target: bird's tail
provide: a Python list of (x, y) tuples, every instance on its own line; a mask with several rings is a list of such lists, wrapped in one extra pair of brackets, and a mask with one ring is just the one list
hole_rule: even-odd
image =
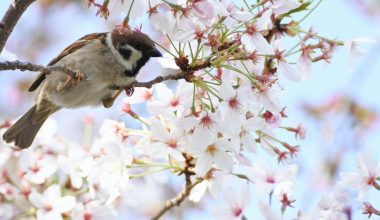
[(3, 139), (8, 143), (15, 142), (16, 146), (22, 149), (28, 148), (32, 143), (36, 135), (43, 124), (46, 120), (53, 112), (45, 112), (43, 113), (37, 112), (37, 106), (35, 105), (26, 113), (12, 126), (3, 134)]

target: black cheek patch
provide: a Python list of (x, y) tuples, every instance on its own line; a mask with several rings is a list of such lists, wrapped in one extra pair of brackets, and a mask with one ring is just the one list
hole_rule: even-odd
[(134, 70), (135, 73), (137, 74), (144, 65), (148, 62), (150, 58), (149, 56), (144, 56), (143, 54), (143, 57), (139, 59), (136, 66)]
[(132, 52), (130, 49), (126, 48), (119, 48), (118, 50), (121, 55), (122, 55), (125, 60), (129, 60), (130, 56), (131, 56)]

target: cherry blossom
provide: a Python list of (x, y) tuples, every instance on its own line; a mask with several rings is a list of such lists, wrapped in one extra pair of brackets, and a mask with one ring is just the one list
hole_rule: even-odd
[(171, 90), (164, 84), (159, 84), (154, 87), (155, 94), (156, 94), (158, 98), (148, 103), (148, 109), (153, 113), (160, 113), (158, 114), (168, 113), (176, 111), (179, 113), (190, 108), (191, 101), (191, 97), (187, 95), (192, 91), (192, 85), (184, 81), (180, 81), (178, 85), (176, 94)]
[(254, 153), (256, 152), (257, 145), (256, 142), (256, 136), (252, 134), (255, 131), (264, 129), (265, 125), (265, 123), (264, 119), (257, 117), (252, 117), (250, 118), (245, 120), (242, 124), (242, 128), (239, 137), (240, 135), (240, 141), (241, 145), (246, 151)]
[(8, 204), (4, 204), (0, 206), (0, 218), (5, 219), (12, 219), (12, 218), (16, 213), (15, 207), (12, 205)]
[(78, 219), (89, 220), (87, 219), (95, 220), (112, 219), (116, 217), (116, 214), (113, 208), (105, 206), (100, 201), (96, 200), (89, 202), (85, 204), (79, 204), (73, 209), (72, 216), (73, 219)]
[(95, 163), (94, 171), (90, 178), (94, 179), (99, 179), (101, 187), (107, 191), (109, 195), (108, 203), (112, 202), (115, 199), (124, 191), (125, 191), (129, 181), (130, 175), (129, 177), (128, 166), (132, 164), (133, 155), (132, 154), (131, 149), (125, 146), (119, 142), (107, 142), (108, 153), (101, 156)]
[(260, 211), (265, 218), (267, 220), (276, 220), (283, 219), (280, 213), (273, 210), (270, 206), (270, 205), (265, 202), (261, 201), (259, 203), (259, 207)]
[(282, 41), (278, 40), (274, 43), (275, 47), (275, 54), (277, 65), (277, 72), (284, 75), (288, 80), (295, 82), (299, 81), (303, 79), (307, 79), (310, 74), (310, 70), (308, 69), (310, 65), (308, 59), (303, 55), (302, 55), (298, 64), (299, 71), (286, 61), (286, 55), (285, 50), (281, 50), (281, 42)]
[(210, 112), (202, 112), (197, 118), (193, 117), (190, 118), (186, 120), (183, 120), (183, 128), (186, 130), (194, 129), (192, 139), (202, 138), (203, 136), (208, 134), (211, 133), (215, 133), (221, 130), (221, 123), (217, 114)]
[(375, 187), (380, 188), (377, 184), (377, 179), (380, 175), (380, 163), (376, 164), (372, 156), (369, 152), (358, 154), (357, 158), (358, 170), (354, 172), (345, 172), (341, 173), (341, 180), (340, 184), (345, 187), (352, 188), (359, 191), (358, 197), (357, 199), (361, 201), (363, 200), (368, 191), (371, 187)]
[(271, 10), (267, 10), (255, 23), (251, 24), (249, 23), (246, 28), (246, 33), (242, 36), (241, 40), (242, 42), (245, 46), (248, 51), (252, 51), (257, 50), (258, 53), (267, 54), (273, 54), (274, 52), (273, 48), (263, 36), (261, 32), (267, 30), (270, 20)]
[(327, 195), (322, 197), (321, 201), (319, 203), (319, 216), (320, 218), (329, 219), (340, 219), (344, 218), (344, 214), (343, 211), (345, 207), (345, 202), (347, 201), (348, 197), (345, 191), (344, 192), (342, 187), (337, 186), (334, 190), (332, 194), (327, 196)]
[(300, 74), (301, 76), (301, 80), (306, 80), (310, 79), (310, 77), (312, 70), (312, 62), (310, 58), (306, 55), (301, 55), (298, 60), (297, 63), (297, 70)]
[(259, 162), (254, 163), (252, 167), (245, 167), (243, 170), (244, 174), (252, 181), (255, 183), (258, 192), (265, 193), (263, 194), (268, 194), (274, 190), (280, 183), (289, 182), (293, 182), (298, 171), (298, 166), (295, 164), (281, 167), (277, 170), (274, 170), (268, 166), (265, 162), (261, 161), (257, 161)]
[(211, 23), (215, 17), (215, 11), (213, 2), (209, 0), (202, 0), (194, 2), (192, 9), (192, 14), (194, 14), (202, 23), (207, 24)]
[(293, 196), (293, 194), (295, 190), (295, 186), (294, 182), (290, 181), (285, 181), (287, 182), (282, 182), (278, 184), (274, 191), (274, 194), (281, 203), (282, 204), (281, 209), (282, 213), (286, 212), (284, 211), (289, 207), (293, 207), (294, 209), (294, 204), (296, 201)]
[(368, 215), (368, 219), (369, 218), (373, 215), (375, 215), (380, 216), (380, 211), (373, 207), (371, 203), (366, 202), (366, 203), (363, 204), (363, 212), (362, 214)]
[(124, 102), (127, 103), (132, 104), (136, 104), (151, 100), (153, 96), (153, 92), (152, 89), (142, 88), (136, 88), (135, 87), (133, 96), (128, 97), (124, 99)]
[(52, 185), (48, 188), (41, 194), (34, 190), (33, 190), (29, 196), (29, 200), (37, 209), (37, 220), (59, 219), (63, 219), (62, 214), (66, 213), (73, 209), (76, 203), (75, 201), (75, 197), (71, 196), (63, 196), (62, 198), (60, 187), (59, 185)]
[(112, 12), (110, 13), (111, 17), (115, 15), (121, 16), (119, 15), (126, 15), (131, 7), (132, 7), (129, 16), (130, 19), (134, 20), (139, 17), (143, 16), (148, 10), (148, 5), (146, 1), (110, 1), (109, 10)]
[(58, 163), (63, 172), (69, 175), (71, 183), (73, 187), (78, 189), (82, 186), (83, 182), (83, 178), (89, 176), (93, 167), (93, 158), (88, 156), (78, 145), (76, 148), (73, 147), (69, 149), (69, 152), (67, 156), (58, 156)]
[(192, 141), (191, 146), (188, 150), (193, 156), (197, 158), (196, 166), (195, 167), (195, 172), (200, 176), (204, 176), (215, 164), (215, 168), (220, 169), (226, 172), (231, 170), (233, 165), (233, 160), (232, 155), (227, 151), (231, 151), (232, 149), (228, 140), (221, 138), (217, 138), (215, 134), (211, 133), (201, 138), (194, 138)]
[(350, 39), (344, 42), (344, 46), (349, 56), (349, 67), (352, 72), (353, 69), (357, 59), (367, 53), (367, 51), (360, 46), (363, 44), (375, 44), (376, 42), (375, 40), (367, 37), (360, 37), (356, 38)]
[(112, 140), (117, 140), (124, 141), (127, 136), (128, 136), (127, 132), (125, 128), (125, 124), (124, 122), (120, 122), (113, 120), (108, 119), (104, 121), (99, 131), (99, 134), (103, 137)]
[(279, 98), (280, 96), (280, 88), (275, 86), (270, 87), (272, 88), (264, 88), (261, 90), (257, 91), (254, 95), (254, 96), (258, 103), (262, 104), (266, 109), (272, 113), (278, 113), (282, 111), (282, 106)]
[(228, 16), (234, 19), (241, 21), (250, 21), (253, 17), (253, 15), (247, 11), (241, 10), (231, 1), (229, 0), (221, 0), (223, 1), (218, 1), (214, 2), (217, 13), (221, 16)]
[(300, 4), (298, 1), (294, 0), (273, 0), (272, 3), (272, 9), (275, 14), (278, 15), (284, 14), (288, 12), (293, 9), (297, 8), (301, 5)]
[(222, 190), (223, 182), (223, 178), (222, 173), (214, 170), (215, 171), (210, 172), (202, 182), (196, 185), (189, 195), (189, 200), (194, 202), (196, 203), (200, 201), (207, 191), (214, 197), (218, 196)]
[(215, 215), (218, 219), (229, 220), (238, 220), (243, 219), (244, 213), (248, 207), (248, 206), (250, 202), (250, 195), (249, 190), (247, 187), (243, 187), (243, 188), (240, 192), (236, 192), (234, 188), (229, 188), (224, 191), (224, 205), (215, 210)]
[(175, 18), (173, 17), (169, 7), (161, 4), (157, 8), (157, 10), (163, 11), (159, 13), (154, 13), (150, 14), (149, 18), (151, 23), (155, 29), (159, 30), (165, 33), (171, 33), (175, 25)]
[(151, 145), (149, 151), (152, 157), (155, 158), (173, 159), (179, 161), (183, 161), (184, 159), (182, 155), (187, 145), (184, 134), (181, 130), (173, 128), (175, 127), (168, 127), (164, 125), (162, 121), (153, 119), (150, 123), (151, 133), (152, 131), (151, 138), (153, 139), (153, 143)]
[(35, 184), (41, 184), (46, 181), (47, 177), (48, 178), (56, 172), (57, 168), (56, 162), (54, 160), (51, 156), (45, 155), (42, 156), (30, 151), (28, 152), (23, 152), (20, 156), (19, 165), (20, 169), (23, 174), (24, 178)]
[(242, 94), (238, 94), (238, 91), (237, 91), (233, 88), (231, 84), (227, 83), (222, 83), (221, 87), (220, 85), (219, 96), (224, 100), (219, 104), (218, 109), (220, 111), (221, 119), (226, 119), (227, 116), (233, 120), (239, 115), (242, 114), (242, 110), (244, 109), (244, 103), (247, 103), (244, 99)]

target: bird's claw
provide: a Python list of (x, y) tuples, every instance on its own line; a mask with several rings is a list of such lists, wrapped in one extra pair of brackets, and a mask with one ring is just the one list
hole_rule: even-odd
[(125, 91), (126, 95), (131, 97), (134, 92), (134, 86), (133, 84), (129, 86), (122, 86), (114, 84), (113, 84), (109, 86), (109, 89), (114, 90), (118, 90), (113, 96), (102, 100), (103, 104), (104, 107), (108, 108), (112, 106), (114, 102), (117, 98), (122, 92), (123, 91)]
[(125, 89), (126, 95), (130, 97), (131, 96), (132, 96), (134, 92), (134, 88), (132, 84), (131, 86)]
[(78, 71), (76, 71), (75, 74), (76, 79), (74, 81), (74, 85), (78, 84), (78, 83), (84, 79), (84, 74), (82, 72)]
[(56, 89), (58, 93), (62, 93), (63, 92), (70, 86), (74, 86), (78, 84), (78, 83), (84, 79), (84, 74), (79, 71), (76, 71), (75, 74), (75, 78), (74, 78), (70, 75), (68, 75), (65, 81), (58, 84), (57, 89)]

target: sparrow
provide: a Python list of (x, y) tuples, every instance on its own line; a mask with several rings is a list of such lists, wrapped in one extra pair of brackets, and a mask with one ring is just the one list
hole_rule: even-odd
[(35, 105), (27, 112), (12, 126), (3, 134), (4, 141), (8, 143), (14, 142), (16, 147), (23, 149), (28, 148), (32, 143), (39, 130), (48, 117), (59, 110), (63, 108), (73, 109), (86, 106), (97, 106), (102, 105), (106, 108), (110, 108), (117, 97), (123, 90), (116, 91), (111, 88), (115, 86), (124, 87), (130, 86), (135, 80), (135, 78), (141, 68), (148, 62), (151, 57), (161, 57), (162, 55), (157, 49), (152, 39), (142, 32), (129, 30), (120, 31), (120, 29), (116, 28), (110, 32), (89, 34), (79, 39), (66, 48), (55, 58), (47, 66), (63, 66), (78, 73), (77, 79), (72, 78), (62, 71), (54, 71), (49, 74), (40, 73), (31, 85), (29, 89), (30, 92), (37, 90), (37, 94), (35, 100)]

